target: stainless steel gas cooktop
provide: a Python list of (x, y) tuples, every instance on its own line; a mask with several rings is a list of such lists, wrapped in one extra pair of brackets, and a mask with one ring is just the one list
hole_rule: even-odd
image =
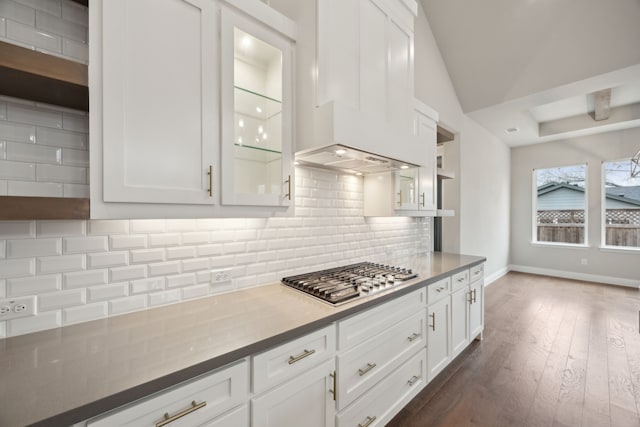
[(399, 283), (417, 277), (417, 274), (410, 269), (369, 262), (363, 262), (355, 264), (288, 277), (282, 279), (283, 284), (318, 298), (333, 305), (348, 302), (355, 298), (362, 297), (390, 288)]

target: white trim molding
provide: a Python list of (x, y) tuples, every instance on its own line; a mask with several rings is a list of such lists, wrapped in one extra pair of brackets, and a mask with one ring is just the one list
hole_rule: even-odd
[(486, 287), (505, 275), (510, 271), (510, 267), (508, 266), (500, 269), (485, 277), (484, 283), (484, 287)]
[(542, 268), (509, 264), (509, 270), (519, 272), (557, 277), (583, 281), (609, 284), (633, 288), (640, 289), (640, 280), (636, 280), (598, 275), (589, 274), (566, 271)]

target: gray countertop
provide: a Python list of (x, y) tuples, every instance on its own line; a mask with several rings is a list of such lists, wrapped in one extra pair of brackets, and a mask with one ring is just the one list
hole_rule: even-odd
[(80, 324), (0, 340), (0, 427), (34, 425), (70, 425), (112, 409), (234, 361), (317, 329), (339, 319), (404, 294), (448, 275), (485, 261), (484, 257), (434, 253), (425, 256), (405, 259), (395, 264), (413, 268), (420, 276), (388, 290), (338, 307), (334, 307), (277, 283)]

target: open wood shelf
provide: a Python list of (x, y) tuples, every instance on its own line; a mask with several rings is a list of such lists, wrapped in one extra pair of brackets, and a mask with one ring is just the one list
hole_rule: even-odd
[(0, 220), (46, 220), (69, 219), (89, 219), (89, 199), (83, 198), (32, 197), (12, 196), (2, 196), (0, 199)]
[(440, 126), (437, 126), (437, 143), (438, 145), (442, 144), (446, 142), (453, 141), (455, 138), (455, 134), (452, 132)]
[(13, 97), (46, 103), (84, 111), (88, 111), (89, 107), (88, 75), (88, 69), (86, 65), (0, 41), (0, 94)]

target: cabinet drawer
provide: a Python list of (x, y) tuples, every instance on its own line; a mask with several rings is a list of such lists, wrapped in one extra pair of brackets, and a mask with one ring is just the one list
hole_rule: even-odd
[(424, 286), (422, 288), (403, 296), (338, 322), (338, 350), (344, 350), (360, 343), (401, 320), (407, 317), (426, 306), (426, 292)]
[(424, 347), (426, 342), (425, 313), (423, 309), (412, 316), (400, 322), (354, 348), (337, 356), (337, 387), (338, 391), (337, 400), (339, 409), (344, 408), (391, 371), (404, 362), (410, 355), (415, 353), (420, 348)]
[(220, 416), (209, 422), (205, 423), (202, 427), (227, 427), (231, 426), (236, 427), (249, 427), (249, 412), (248, 405), (245, 404), (226, 413)]
[(260, 393), (284, 381), (300, 374), (315, 366), (334, 355), (336, 346), (335, 324), (329, 326), (259, 354), (252, 358), (253, 392)]
[(464, 270), (452, 276), (452, 291), (456, 291), (460, 289), (469, 284), (469, 270)]
[[(192, 408), (192, 412), (170, 423), (170, 427), (200, 425), (213, 419), (225, 411), (246, 401), (249, 395), (248, 384), (248, 372), (249, 366), (246, 359), (236, 364), (185, 382), (171, 389), (163, 391), (120, 408), (87, 422), (87, 427), (103, 427), (120, 426), (143, 427), (147, 426), (155, 427), (157, 423), (165, 418), (165, 414), (175, 415)], [(196, 409), (192, 406), (192, 402), (198, 404), (207, 403)]]
[(427, 288), (428, 298), (428, 303), (430, 304), (439, 300), (449, 295), (451, 288), (451, 279), (452, 278), (448, 277), (439, 281), (428, 285)]
[(365, 424), (373, 419), (369, 426), (382, 426), (387, 422), (426, 385), (426, 352), (421, 350), (389, 375), (347, 409), (337, 416), (337, 427), (351, 427)]
[(470, 269), (470, 282), (483, 278), (484, 274), (484, 264), (480, 264), (476, 266), (475, 266)]

